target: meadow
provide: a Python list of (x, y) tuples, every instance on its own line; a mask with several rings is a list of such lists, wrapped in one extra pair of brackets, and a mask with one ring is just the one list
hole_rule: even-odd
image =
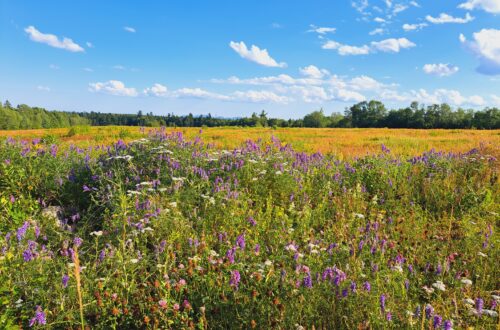
[[(391, 148), (393, 154), (405, 156), (410, 156), (425, 152), (433, 149), (450, 152), (465, 152), (480, 146), (490, 149), (497, 154), (500, 143), (500, 130), (435, 129), (391, 129), (369, 128), (364, 129), (324, 128), (250, 128), (232, 127), (200, 128), (192, 127), (190, 128), (166, 128), (166, 132), (180, 132), (188, 139), (196, 138), (202, 130), (204, 142), (212, 144), (218, 148), (232, 149), (240, 146), (248, 139), (255, 141), (259, 139), (269, 140), (274, 136), (285, 144), (291, 144), (296, 151), (311, 153), (318, 152), (348, 159), (365, 155), (379, 151), (381, 143)], [(66, 128), (0, 131), (0, 138), (42, 138), (49, 142), (56, 142), (64, 147), (73, 144), (83, 147), (114, 143), (119, 139), (128, 142), (144, 136), (144, 129), (138, 127), (116, 126), (95, 127), (87, 126), (78, 126), (71, 128)]]
[(70, 129), (2, 131), (0, 145), (0, 328), (97, 329), (494, 329), (500, 326), (499, 242), (500, 200), (498, 164), (500, 131), (458, 130), (319, 129), (221, 128), (155, 129), (112, 127), (79, 127)]

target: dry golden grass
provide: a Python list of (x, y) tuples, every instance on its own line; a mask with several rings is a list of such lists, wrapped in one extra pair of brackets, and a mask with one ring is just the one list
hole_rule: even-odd
[[(464, 152), (476, 147), (483, 147), (498, 156), (500, 145), (500, 130), (426, 130), (404, 129), (328, 129), (294, 128), (273, 129), (269, 128), (251, 128), (224, 127), (220, 128), (204, 128), (201, 134), (203, 141), (214, 144), (221, 148), (233, 148), (238, 146), (248, 139), (254, 140), (258, 139), (269, 140), (273, 134), (284, 143), (290, 143), (297, 151), (331, 153), (343, 158), (350, 158), (380, 151), (381, 144), (385, 144), (393, 153), (401, 155), (414, 155), (434, 148), (441, 151)], [(74, 143), (82, 147), (113, 142), (120, 138), (126, 141), (133, 140), (144, 136), (139, 127), (106, 126), (108, 127), (93, 127), (75, 128), (76, 134), (68, 136), (69, 128), (7, 131), (0, 131), (0, 137), (29, 138), (51, 136), (56, 138), (64, 144)], [(182, 132), (188, 139), (200, 134), (200, 128), (167, 128), (169, 132), (173, 131)]]

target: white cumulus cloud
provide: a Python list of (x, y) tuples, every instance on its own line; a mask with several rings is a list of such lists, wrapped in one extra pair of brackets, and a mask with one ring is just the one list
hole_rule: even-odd
[(477, 71), (483, 74), (492, 75), (500, 74), (500, 30), (494, 29), (483, 29), (478, 32), (474, 33), (472, 41), (468, 41), (466, 37), (462, 34), (460, 36), (460, 40), (468, 49), (474, 53), (479, 60), (480, 64)]
[(261, 49), (253, 44), (249, 49), (244, 42), (235, 42), (231, 41), (229, 45), (231, 48), (243, 58), (267, 67), (276, 67), (283, 68), (287, 66), (286, 63), (282, 62), (279, 63), (271, 57), (266, 49)]
[(425, 64), (423, 67), (423, 71), (428, 74), (436, 75), (442, 77), (446, 76), (450, 76), (458, 72), (459, 71), (459, 67), (448, 64), (439, 63), (437, 64)]
[(402, 26), (405, 31), (417, 31), (423, 29), (423, 28), (428, 26), (428, 24), (426, 23), (420, 23), (416, 24), (405, 24)]
[(379, 42), (373, 42), (371, 43), (372, 47), (372, 49), (384, 52), (389, 52), (398, 53), (401, 49), (405, 49), (414, 47), (417, 45), (412, 42), (406, 38), (402, 38), (394, 39), (396, 38), (391, 38), (389, 39), (383, 40)]
[(29, 35), (31, 40), (37, 42), (46, 44), (53, 47), (66, 50), (72, 52), (84, 52), (84, 49), (79, 45), (75, 43), (72, 39), (64, 37), (61, 39), (55, 35), (42, 33), (33, 26), (29, 26), (23, 30)]
[(166, 96), (168, 95), (168, 91), (167, 87), (161, 84), (157, 83), (156, 83), (151, 87), (147, 88), (144, 90), (144, 94), (149, 95), (161, 97), (162, 96)]
[(466, 10), (481, 9), (487, 12), (495, 14), (499, 14), (500, 12), (500, 0), (469, 0), (459, 5), (459, 8), (466, 9)]
[(309, 66), (302, 68), (299, 69), (300, 73), (308, 77), (319, 79), (323, 78), (325, 75), (329, 75), (329, 73), (328, 71), (324, 69), (320, 69), (317, 67), (313, 65), (309, 65)]
[(127, 88), (123, 82), (115, 80), (110, 80), (106, 82), (98, 82), (89, 84), (89, 91), (94, 92), (98, 92), (103, 93), (120, 96), (129, 96), (134, 97), (138, 95), (138, 94), (135, 88)]
[(451, 23), (464, 24), (473, 21), (475, 18), (468, 13), (467, 12), (464, 18), (456, 17), (454, 17), (450, 15), (445, 13), (441, 13), (438, 17), (433, 17), (429, 15), (426, 16), (426, 20), (434, 24), (440, 24)]

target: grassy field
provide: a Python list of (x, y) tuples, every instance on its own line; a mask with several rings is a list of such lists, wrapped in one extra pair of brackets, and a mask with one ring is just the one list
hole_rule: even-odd
[[(466, 152), (473, 148), (483, 146), (498, 154), (498, 149), (500, 145), (500, 130), (427, 130), (405, 129), (318, 129), (290, 128), (282, 129), (260, 128), (242, 128), (225, 127), (221, 128), (203, 128), (201, 136), (199, 128), (167, 128), (168, 132), (182, 132), (186, 138), (190, 138), (200, 135), (205, 142), (214, 144), (220, 148), (232, 149), (241, 146), (244, 141), (248, 139), (255, 140), (259, 139), (268, 140), (273, 136), (277, 137), (284, 143), (290, 143), (297, 151), (330, 153), (346, 159), (360, 156), (379, 151), (381, 144), (385, 144), (394, 154), (408, 156), (434, 149), (443, 151), (456, 152)], [(10, 131), (0, 131), (0, 137), (28, 138), (39, 137), (53, 137), (65, 145), (73, 143), (83, 147), (99, 144), (108, 144), (120, 139), (129, 141), (145, 136), (139, 127), (122, 127), (110, 126), (108, 127), (76, 127), (72, 129), (53, 129)]]
[[(226, 128), (141, 131), (137, 128), (83, 128), (73, 129), (1, 132), (5, 136), (16, 137), (0, 141), (0, 329), (249, 329), (498, 329), (500, 308), (499, 259), (500, 189), (497, 163), (499, 131), (454, 131), (289, 129), (285, 130)], [(435, 147), (437, 151), (421, 152)], [(263, 141), (242, 141), (259, 138)]]

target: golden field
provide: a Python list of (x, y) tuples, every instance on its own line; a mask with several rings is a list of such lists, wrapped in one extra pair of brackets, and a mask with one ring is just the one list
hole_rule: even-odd
[[(394, 153), (400, 155), (415, 155), (433, 148), (440, 151), (465, 152), (473, 148), (481, 147), (498, 156), (500, 152), (500, 130), (443, 130), (391, 129), (352, 129), (326, 128), (322, 129), (308, 128), (285, 128), (281, 129), (261, 128), (219, 127), (215, 128), (166, 128), (170, 132), (182, 132), (188, 139), (200, 135), (205, 143), (214, 143), (218, 148), (236, 148), (248, 139), (256, 140), (260, 138), (268, 141), (273, 135), (278, 138), (284, 143), (290, 143), (297, 151), (330, 153), (342, 158), (350, 158), (380, 151), (381, 144), (385, 144)], [(38, 137), (52, 137), (65, 144), (76, 144), (82, 147), (92, 145), (109, 143), (121, 138), (127, 142), (144, 136), (152, 128), (146, 128), (144, 134), (139, 127), (107, 126), (104, 127), (84, 127), (47, 129), (0, 131), (0, 138), (7, 137), (26, 139)]]

